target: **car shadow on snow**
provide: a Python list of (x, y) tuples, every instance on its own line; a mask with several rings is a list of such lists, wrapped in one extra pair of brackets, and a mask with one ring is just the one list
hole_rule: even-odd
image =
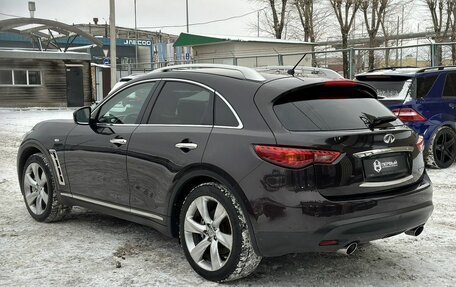
[[(408, 265), (415, 265), (419, 267), (420, 258), (413, 259), (387, 247), (374, 242), (361, 245), (353, 255), (349, 256), (336, 253), (314, 253), (292, 254), (271, 258), (264, 258), (254, 273), (250, 276), (241, 280), (227, 283), (228, 285), (253, 284), (270, 285), (274, 282), (278, 283), (287, 283), (308, 282), (304, 285), (321, 285), (322, 282), (340, 284), (364, 282), (370, 284), (370, 279), (381, 280), (391, 280), (392, 278), (409, 281), (415, 281), (419, 272), (414, 268), (407, 268), (401, 264), (405, 257), (409, 261)], [(188, 266), (177, 239), (171, 239), (152, 228), (77, 207), (72, 212), (64, 221), (67, 224), (76, 224), (99, 233), (101, 237), (104, 233), (116, 236), (123, 244), (119, 245), (112, 256), (119, 258), (145, 256), (150, 255), (172, 257), (176, 260), (182, 260), (179, 265), (183, 264)], [(157, 264), (164, 264), (163, 268), (174, 268), (165, 263), (154, 262)], [(190, 275), (185, 271), (184, 277)], [(417, 260), (411, 263), (410, 260)], [(158, 252), (162, 254), (153, 254)], [(141, 268), (146, 266), (137, 266)]]

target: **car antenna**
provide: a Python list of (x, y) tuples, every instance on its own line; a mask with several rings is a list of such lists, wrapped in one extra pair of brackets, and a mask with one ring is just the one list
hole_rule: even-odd
[(303, 55), (293, 68), (288, 70), (287, 73), (293, 76), (294, 76), (296, 67), (297, 67), (304, 58), (308, 53), (304, 53)]

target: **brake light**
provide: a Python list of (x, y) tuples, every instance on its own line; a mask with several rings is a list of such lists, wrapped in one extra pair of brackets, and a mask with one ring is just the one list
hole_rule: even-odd
[(395, 109), (391, 111), (402, 121), (405, 122), (422, 122), (426, 121), (426, 118), (413, 109), (411, 108), (402, 108), (400, 109)]
[(424, 137), (420, 135), (419, 134), (417, 141), (416, 146), (419, 151), (419, 152), (423, 152), (425, 147)]
[(334, 80), (332, 81), (327, 81), (323, 84), (327, 87), (353, 87), (358, 86), (358, 83), (354, 81), (348, 80)]
[(314, 164), (331, 164), (340, 156), (340, 152), (332, 151), (317, 150), (307, 149), (291, 148), (285, 147), (273, 146), (255, 145), (254, 147), (255, 151), (260, 158), (267, 161), (280, 166), (290, 168), (302, 168)]

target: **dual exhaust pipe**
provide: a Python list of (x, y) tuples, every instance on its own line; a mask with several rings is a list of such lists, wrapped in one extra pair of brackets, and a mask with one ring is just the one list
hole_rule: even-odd
[(358, 247), (358, 243), (356, 242), (352, 242), (345, 246), (344, 248), (337, 250), (337, 253), (345, 255), (350, 255), (354, 253), (357, 249)]
[[(350, 255), (354, 253), (358, 248), (358, 243), (356, 242), (352, 242), (345, 246), (344, 248), (337, 250), (337, 253), (345, 255)], [(424, 228), (423, 226), (421, 226), (405, 231), (405, 234), (412, 236), (418, 236), (423, 232)]]
[(424, 228), (423, 226), (421, 226), (405, 231), (406, 236), (407, 235), (414, 236), (418, 236), (423, 232)]

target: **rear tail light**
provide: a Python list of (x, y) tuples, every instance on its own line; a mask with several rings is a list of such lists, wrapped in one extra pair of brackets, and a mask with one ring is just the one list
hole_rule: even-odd
[(317, 150), (307, 149), (291, 148), (285, 147), (273, 146), (255, 145), (254, 149), (258, 156), (264, 160), (283, 167), (290, 168), (302, 168), (314, 164), (331, 164), (340, 156), (340, 152), (332, 151)]
[(422, 122), (426, 121), (426, 118), (413, 109), (411, 108), (403, 108), (399, 109), (395, 109), (391, 111), (403, 122)]
[(349, 80), (330, 80), (332, 81), (327, 81), (323, 84), (327, 87), (355, 87), (359, 85), (357, 82)]
[(419, 151), (419, 152), (423, 152), (425, 147), (424, 139), (423, 136), (419, 135), (417, 141), (416, 146)]

